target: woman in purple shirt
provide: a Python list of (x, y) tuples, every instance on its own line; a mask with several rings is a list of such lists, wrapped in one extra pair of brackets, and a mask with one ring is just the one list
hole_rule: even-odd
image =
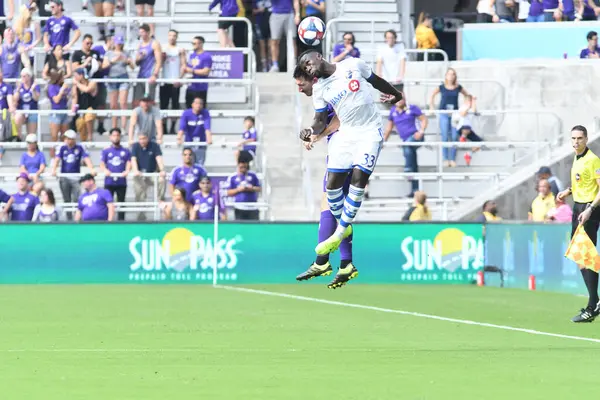
[[(72, 89), (68, 84), (64, 83), (64, 79), (62, 75), (55, 75), (53, 80), (51, 79), (47, 89), (47, 95), (51, 105), (51, 109), (57, 111), (65, 111), (69, 109), (68, 104), (70, 98)], [(57, 113), (49, 115), (49, 123), (51, 138), (52, 142), (58, 142), (59, 138), (59, 132), (62, 136), (69, 128), (69, 124), (71, 119), (67, 113)], [(50, 154), (51, 158), (54, 158), (55, 152), (54, 146), (50, 150)]]
[(346, 32), (343, 36), (343, 42), (339, 43), (334, 46), (333, 53), (332, 62), (336, 63), (341, 61), (347, 58), (360, 58), (360, 53), (359, 49), (355, 47), (355, 38), (352, 32)]
[(37, 138), (36, 134), (28, 134), (26, 138), (27, 146), (27, 151), (21, 155), (20, 164), (20, 172), (28, 175), (28, 176), (33, 182), (37, 182), (40, 178), (40, 176), (46, 168), (46, 160), (44, 154), (39, 149), (37, 142)]

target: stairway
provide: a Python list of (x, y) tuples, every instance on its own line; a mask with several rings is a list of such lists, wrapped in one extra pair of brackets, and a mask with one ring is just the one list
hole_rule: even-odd
[(266, 154), (268, 164), (266, 173), (272, 190), (270, 198), (271, 216), (276, 220), (308, 220), (310, 216), (306, 211), (305, 193), (303, 184), (302, 161), (302, 150), (299, 144), (296, 123), (296, 112), (294, 100), (295, 92), (292, 79), (288, 73), (258, 73), (256, 82), (260, 95), (259, 117), (262, 125), (262, 132), (263, 154)]
[[(208, 8), (211, 2), (210, 0), (174, 0), (174, 15), (175, 21), (171, 27), (179, 32), (179, 43), (190, 44), (194, 36), (202, 36), (205, 40), (205, 48), (210, 49), (214, 49), (219, 47), (216, 31), (217, 31), (217, 23), (216, 19), (219, 15), (220, 10), (217, 6), (210, 14)], [(177, 17), (190, 17), (192, 16), (202, 18), (214, 18), (214, 21), (184, 22), (177, 22)]]

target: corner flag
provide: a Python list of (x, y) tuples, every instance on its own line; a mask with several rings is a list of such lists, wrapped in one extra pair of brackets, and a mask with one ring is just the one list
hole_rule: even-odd
[(581, 223), (577, 228), (575, 232), (564, 256), (569, 259), (575, 262), (581, 269), (586, 268), (591, 269), (597, 272), (600, 271), (600, 256), (595, 246), (585, 231)]

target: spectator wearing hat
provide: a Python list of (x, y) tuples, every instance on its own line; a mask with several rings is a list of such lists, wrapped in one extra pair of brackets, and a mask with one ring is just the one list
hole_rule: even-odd
[(178, 144), (196, 142), (207, 143), (193, 147), (195, 162), (196, 163), (204, 166), (206, 157), (207, 145), (212, 145), (211, 119), (209, 111), (204, 108), (204, 102), (202, 98), (196, 97), (193, 102), (191, 108), (184, 111), (180, 119), (180, 126), (177, 139)]
[[(71, 89), (70, 85), (65, 83), (63, 75), (54, 74), (47, 88), (47, 94), (52, 110), (58, 112), (54, 113), (51, 113), (49, 117), (49, 124), (51, 139), (54, 142), (58, 142), (59, 138), (59, 134), (62, 135), (69, 129), (70, 116), (63, 111), (68, 111), (68, 102), (71, 97)], [(55, 155), (55, 149), (53, 145), (50, 150), (50, 155), (53, 159)], [(62, 111), (63, 113), (59, 113), (58, 111)]]
[[(236, 220), (259, 220), (259, 210), (247, 203), (256, 203), (258, 199), (258, 195), (261, 191), (260, 181), (255, 173), (249, 170), (249, 163), (244, 160), (239, 160), (236, 173), (230, 176), (228, 180), (228, 184), (229, 188), (227, 192), (227, 196), (235, 197), (234, 211)], [(238, 205), (238, 203), (244, 203), (244, 205)]]
[(89, 79), (88, 73), (83, 67), (75, 70), (73, 82), (72, 99), (72, 113), (77, 114), (75, 123), (76, 128), (80, 135), (82, 141), (93, 141), (93, 126), (96, 118), (96, 114), (82, 111), (95, 111), (97, 103), (96, 98), (98, 90), (96, 82)]
[(40, 178), (40, 176), (46, 168), (46, 160), (43, 152), (39, 150), (36, 134), (28, 134), (26, 138), (27, 147), (27, 151), (22, 154), (20, 160), (20, 173), (24, 173), (28, 175), (29, 179), (33, 182), (37, 182)]
[[(102, 66), (103, 70), (108, 71), (106, 76), (110, 79), (117, 79), (121, 80), (129, 78), (127, 67), (134, 69), (135, 65), (134, 61), (124, 50), (124, 36), (118, 35), (113, 38), (113, 47), (107, 51), (104, 57)], [(126, 82), (118, 82), (112, 83), (108, 82), (107, 86), (110, 108), (113, 110), (124, 110), (128, 109), (128, 97), (130, 84)], [(127, 125), (127, 118), (124, 114), (121, 118), (121, 129), (126, 129)], [(112, 116), (112, 127), (118, 127), (117, 120), (117, 116)]]
[(158, 108), (153, 105), (153, 98), (146, 96), (141, 99), (140, 105), (133, 110), (129, 123), (129, 144), (132, 146), (137, 134), (144, 131), (150, 140), (162, 145), (163, 133), (163, 127), (160, 113)]
[(134, 87), (133, 101), (134, 107), (143, 98), (150, 98), (154, 102), (156, 91), (156, 79), (158, 79), (162, 66), (162, 52), (160, 43), (151, 36), (149, 24), (142, 24), (139, 29), (139, 33), (140, 39), (135, 58), (135, 63), (139, 66), (138, 79), (147, 79), (148, 83), (136, 83)]
[(192, 196), (192, 201), (195, 219), (200, 220), (214, 220), (214, 215), (215, 207), (219, 206), (219, 216), (220, 220), (226, 220), (226, 210), (217, 191), (213, 191), (211, 179), (207, 176), (205, 176), (200, 179), (199, 185), (200, 189), (194, 192)]
[(55, 222), (63, 219), (62, 209), (56, 205), (55, 195), (51, 189), (41, 189), (39, 197), (39, 204), (35, 207), (32, 219), (33, 222)]
[[(72, 19), (64, 15), (64, 8), (62, 0), (51, 0), (49, 4), (52, 16), (47, 20), (44, 29), (43, 39), (44, 43), (44, 51), (48, 52), (56, 46), (58, 45), (62, 46), (63, 54), (63, 58), (66, 60), (70, 59), (70, 52), (72, 47), (79, 39), (81, 35), (81, 32), (79, 28)], [(71, 32), (73, 32), (73, 36), (71, 39)]]
[[(207, 79), (210, 73), (212, 66), (212, 58), (210, 54), (205, 52), (203, 47), (205, 42), (204, 38), (201, 36), (195, 36), (192, 42), (194, 51), (190, 53), (185, 71), (187, 73), (191, 73), (193, 79)], [(208, 83), (193, 83), (188, 86), (186, 93), (186, 108), (191, 108), (192, 103), (197, 96), (204, 100), (205, 107), (207, 103), (207, 97)]]
[[(54, 160), (52, 171), (52, 176), (57, 176), (57, 170), (60, 163), (60, 170), (61, 174), (80, 174), (82, 160), (90, 170), (92, 174), (96, 174), (89, 155), (83, 146), (76, 143), (76, 134), (73, 130), (69, 130), (64, 133), (65, 140), (65, 144), (61, 146)], [(77, 178), (73, 176), (60, 176), (59, 181), (60, 187), (64, 201), (68, 203), (76, 201), (80, 193), (80, 186)], [(71, 218), (70, 212), (68, 213), (69, 220)]]
[[(127, 177), (131, 169), (131, 154), (129, 150), (121, 146), (121, 130), (118, 128), (112, 128), (110, 134), (110, 138), (112, 145), (102, 151), (100, 166), (106, 176), (105, 179), (104, 188), (110, 192), (112, 196), (116, 196), (118, 202), (125, 202), (127, 187)], [(118, 212), (118, 219), (121, 221), (125, 219), (125, 212)]]
[[(158, 144), (149, 140), (147, 133), (142, 131), (138, 135), (138, 142), (133, 145), (131, 149), (132, 154), (131, 163), (134, 180), (135, 202), (146, 202), (148, 189), (154, 185), (155, 178), (143, 175), (149, 173), (159, 173), (157, 184), (158, 200), (164, 199), (166, 179), (166, 175), (161, 150)], [(146, 216), (144, 212), (138, 215), (138, 220), (145, 220)]]
[(544, 179), (548, 181), (552, 194), (556, 197), (558, 193), (565, 189), (561, 181), (557, 177), (553, 176), (550, 168), (546, 166), (542, 166), (537, 173), (537, 178), (540, 180)]
[(78, 205), (75, 215), (75, 221), (113, 221), (115, 214), (115, 207), (113, 202), (113, 198), (109, 191), (105, 189), (96, 187), (94, 176), (91, 174), (85, 174), (79, 181), (85, 192), (79, 196)]
[(177, 187), (181, 187), (185, 189), (186, 193), (186, 199), (188, 202), (192, 202), (192, 196), (194, 191), (198, 188), (201, 177), (208, 175), (203, 166), (198, 164), (194, 164), (194, 155), (192, 149), (185, 147), (182, 152), (183, 164), (173, 169), (169, 187), (169, 191), (172, 197), (173, 190)]
[(39, 198), (29, 192), (29, 185), (30, 181), (27, 173), (21, 173), (17, 178), (17, 193), (12, 195), (13, 202), (9, 211), (11, 221), (31, 221), (35, 207), (39, 204)]
[[(33, 81), (31, 69), (23, 69), (21, 72), (21, 79), (17, 84), (13, 97), (15, 102), (17, 105), (17, 110), (26, 111), (38, 109), (38, 103), (40, 96), (40, 87)], [(22, 128), (26, 124), (28, 134), (37, 133), (38, 113), (17, 113), (15, 119), (18, 135), (21, 136)]]

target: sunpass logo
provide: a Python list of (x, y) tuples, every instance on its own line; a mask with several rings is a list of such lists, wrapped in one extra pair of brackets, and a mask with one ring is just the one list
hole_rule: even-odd
[(219, 239), (217, 243), (213, 243), (212, 238), (199, 236), (184, 228), (176, 228), (167, 232), (162, 239), (150, 239), (137, 236), (131, 239), (129, 243), (129, 251), (132, 257), (130, 280), (137, 281), (191, 281), (212, 280), (213, 266), (216, 261), (219, 279), (236, 280), (237, 276), (234, 270), (238, 262), (238, 256), (242, 253), (234, 248), (243, 240), (240, 236)]

